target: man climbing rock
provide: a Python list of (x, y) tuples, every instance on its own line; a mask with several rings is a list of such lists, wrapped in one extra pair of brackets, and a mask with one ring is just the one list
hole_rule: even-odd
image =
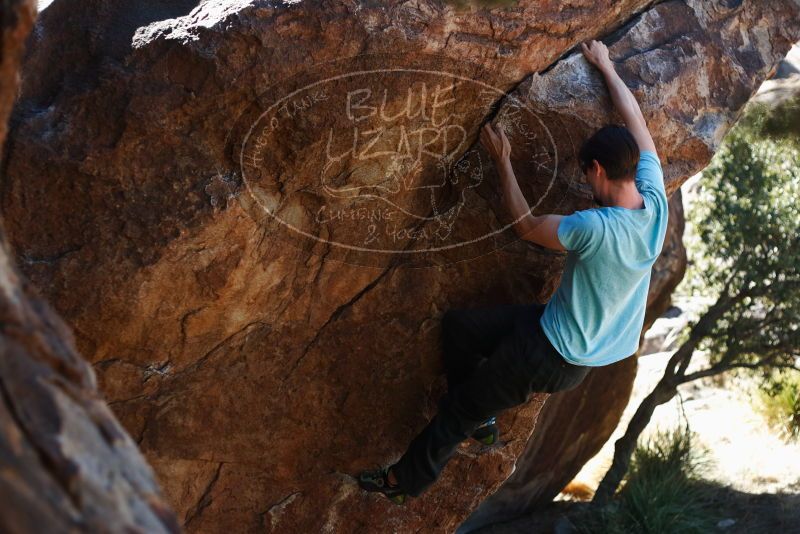
[(553, 392), (569, 390), (580, 384), (592, 368), (612, 364), (635, 353), (643, 324), (651, 267), (660, 253), (667, 229), (668, 211), (662, 171), (655, 147), (636, 99), (617, 74), (604, 44), (595, 41), (581, 45), (585, 58), (603, 74), (614, 105), (627, 126), (605, 126), (590, 137), (579, 151), (579, 162), (599, 206), (565, 216), (550, 214), (533, 217), (517, 183), (510, 161), (511, 146), (503, 130), (485, 124), (479, 138), (496, 163), (505, 202), (516, 222), (514, 228), (521, 238), (552, 249), (568, 252), (560, 285), (548, 303), (450, 310), (442, 317), (443, 355), (449, 389), (439, 402), (439, 412), (412, 442), (396, 464), (359, 473), (359, 485), (367, 491), (380, 492), (399, 505), (409, 496), (418, 496), (434, 482), (460, 442), (470, 437), (488, 445), (499, 439), (495, 415), (527, 401), (532, 392)]

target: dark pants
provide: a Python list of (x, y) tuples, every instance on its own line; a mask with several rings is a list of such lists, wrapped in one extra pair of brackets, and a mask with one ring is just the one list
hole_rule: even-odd
[(533, 304), (450, 310), (445, 313), (442, 322), (443, 357), (447, 375), (448, 391), (439, 401), (439, 412), (410, 444), (406, 452), (392, 468), (400, 486), (411, 496), (418, 496), (435, 481), (461, 441), (467, 439), (481, 422), (505, 410), (526, 402), (532, 392), (555, 392), (575, 388), (586, 376), (592, 367), (574, 365), (563, 359), (546, 337), (538, 323), (545, 305)]

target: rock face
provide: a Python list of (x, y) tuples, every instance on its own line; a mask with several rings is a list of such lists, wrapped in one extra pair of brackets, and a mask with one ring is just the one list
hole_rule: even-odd
[[(4, 230), (0, 222), (0, 531), (9, 533), (62, 532), (180, 532), (179, 524), (163, 498), (151, 472), (133, 441), (116, 420), (98, 392), (94, 371), (76, 351), (70, 329), (18, 271), (10, 254)], [(12, 0), (4, 2), (0, 20), (0, 148), (6, 139), (6, 124), (16, 92), (19, 65), (25, 38), (32, 27), (36, 11), (34, 0)]]
[[(535, 430), (517, 461), (515, 470), (496, 492), (483, 501), (456, 532), (463, 533), (475, 531), (486, 525), (502, 522), (524, 515), (534, 513), (543, 505), (550, 502), (580, 470), (602, 447), (614, 431), (629, 401), (638, 366), (634, 356), (592, 371), (579, 388), (550, 395), (538, 417)], [(682, 239), (685, 223), (680, 188), (670, 198), (669, 224), (661, 254), (653, 267), (643, 332), (647, 331), (655, 320), (665, 312), (670, 305), (670, 296), (685, 274), (687, 258)]]
[(612, 117), (601, 79), (571, 49), (584, 38), (605, 37), (622, 74), (641, 99), (663, 161), (670, 191), (705, 165), (741, 107), (800, 33), (800, 7), (792, 0), (763, 3), (726, 0), (652, 3), (640, 0), (560, 3), (531, 0), (503, 9), (457, 13), (435, 1), (191, 2), (55, 1), (42, 15), (31, 43), (0, 194), (11, 243), (24, 271), (74, 328), (78, 347), (93, 363), (110, 404), (146, 454), (188, 531), (398, 531), (451, 532), (508, 477), (533, 432), (545, 394), (499, 417), (505, 442), (487, 452), (465, 443), (433, 489), (401, 510), (358, 490), (352, 475), (362, 468), (396, 459), (432, 414), (444, 384), (439, 351), (439, 317), (449, 307), (547, 300), (557, 285), (564, 256), (515, 239), (487, 155), (475, 142), (478, 127), (490, 116), (508, 126), (515, 168), (534, 213), (566, 213), (591, 206), (574, 159), (581, 140)]

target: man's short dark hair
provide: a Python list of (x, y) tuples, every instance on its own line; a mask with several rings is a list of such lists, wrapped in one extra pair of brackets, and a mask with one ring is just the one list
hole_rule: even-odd
[(579, 153), (579, 163), (584, 173), (591, 164), (592, 160), (596, 160), (603, 166), (610, 180), (633, 179), (639, 159), (639, 149), (633, 136), (626, 127), (617, 125), (608, 125), (601, 128), (585, 141)]

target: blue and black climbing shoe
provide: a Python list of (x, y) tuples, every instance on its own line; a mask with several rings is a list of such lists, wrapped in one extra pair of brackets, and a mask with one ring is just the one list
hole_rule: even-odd
[(493, 416), (477, 427), (470, 437), (485, 445), (491, 445), (498, 441), (499, 437), (499, 431), (496, 422), (496, 418)]
[(378, 492), (382, 493), (391, 501), (395, 504), (400, 505), (404, 504), (407, 496), (400, 488), (399, 485), (390, 485), (388, 477), (388, 467), (378, 467), (377, 469), (362, 471), (358, 477), (358, 483), (361, 488), (369, 492)]

